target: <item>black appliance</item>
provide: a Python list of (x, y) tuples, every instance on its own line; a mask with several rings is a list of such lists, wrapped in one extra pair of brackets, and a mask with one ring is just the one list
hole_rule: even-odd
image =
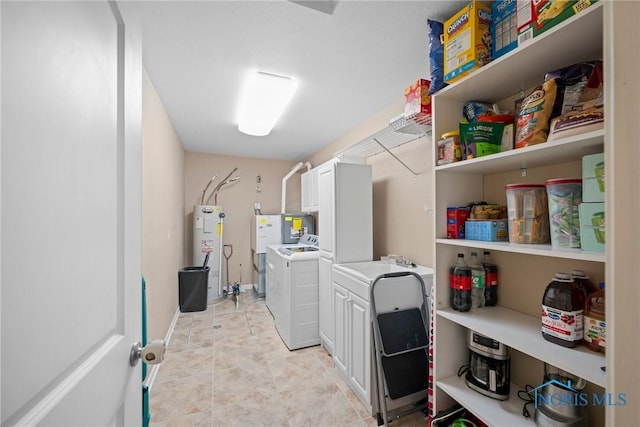
[(501, 400), (508, 400), (510, 391), (510, 361), (509, 348), (501, 343), (471, 330), (468, 330), (469, 366), (465, 378), (466, 384), (472, 389), (486, 396)]

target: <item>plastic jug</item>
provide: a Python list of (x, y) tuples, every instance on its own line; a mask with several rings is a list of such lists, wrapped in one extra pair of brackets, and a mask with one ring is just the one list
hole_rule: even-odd
[(556, 273), (554, 279), (546, 288), (542, 301), (542, 335), (546, 340), (565, 347), (573, 347), (582, 341), (584, 324), (583, 313), (585, 300), (582, 291), (575, 286), (572, 277), (566, 273)]

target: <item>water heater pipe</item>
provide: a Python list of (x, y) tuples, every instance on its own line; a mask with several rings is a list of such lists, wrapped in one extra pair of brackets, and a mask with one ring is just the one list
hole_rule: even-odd
[(286, 213), (286, 183), (289, 178), (293, 175), (300, 169), (305, 166), (307, 167), (307, 171), (311, 169), (311, 164), (308, 162), (304, 163), (300, 162), (294, 166), (291, 170), (282, 180), (282, 184), (281, 207), (281, 212), (282, 214)]

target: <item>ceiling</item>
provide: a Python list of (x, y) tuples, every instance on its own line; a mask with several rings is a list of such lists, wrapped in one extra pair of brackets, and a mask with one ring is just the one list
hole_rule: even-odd
[[(125, 19), (138, 19), (142, 26), (144, 65), (159, 94), (186, 151), (298, 161), (305, 159), (382, 109), (402, 99), (404, 89), (419, 78), (429, 78), (427, 18), (443, 21), (465, 5), (468, 1), (366, 1), (344, 0), (334, 3), (333, 14), (284, 0), (240, 1), (182, 1), (121, 1), (119, 5)], [(294, 77), (298, 82), (298, 89), (282, 117), (268, 136), (258, 137), (242, 134), (237, 130), (236, 113), (243, 82), (251, 69)]]

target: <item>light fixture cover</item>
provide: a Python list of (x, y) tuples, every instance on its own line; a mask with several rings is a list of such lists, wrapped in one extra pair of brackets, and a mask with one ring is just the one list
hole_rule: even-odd
[(292, 78), (264, 72), (258, 71), (251, 74), (244, 89), (240, 104), (238, 123), (238, 130), (248, 135), (261, 136), (268, 135), (288, 104), (296, 88), (295, 82)]

